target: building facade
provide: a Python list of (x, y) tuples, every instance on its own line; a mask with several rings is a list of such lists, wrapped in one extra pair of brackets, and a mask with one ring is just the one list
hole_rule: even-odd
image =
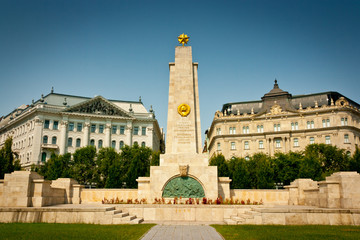
[(125, 145), (132, 146), (135, 142), (141, 146), (147, 146), (154, 150), (164, 151), (163, 133), (159, 126), (152, 109), (147, 111), (141, 101), (129, 101), (109, 100), (99, 96), (91, 98), (54, 93), (53, 89), (49, 94), (35, 102), (30, 105), (23, 105), (0, 119), (0, 147), (3, 146), (7, 138), (12, 137), (13, 141), (13, 149), (20, 161), (22, 166), (27, 168), (34, 164), (40, 164), (50, 158), (52, 151), (59, 154), (70, 153), (74, 153), (76, 149), (89, 145), (92, 145), (99, 149), (103, 147), (112, 147), (119, 151)]
[(277, 152), (302, 151), (309, 144), (318, 143), (331, 144), (343, 149), (350, 155), (354, 152), (360, 141), (360, 105), (337, 92), (328, 92), (305, 95), (293, 96), (289, 93), (280, 89), (275, 79), (274, 88), (268, 93), (263, 96), (261, 100), (257, 101), (230, 103), (224, 104), (222, 110), (216, 112), (211, 127), (206, 133), (207, 140), (206, 144), (210, 157), (221, 152), (227, 160), (233, 156), (246, 158), (256, 153), (264, 153), (272, 156)]

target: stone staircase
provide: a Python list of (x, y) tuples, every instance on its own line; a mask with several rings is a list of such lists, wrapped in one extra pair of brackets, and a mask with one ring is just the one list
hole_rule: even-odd
[(231, 217), (227, 219), (224, 219), (225, 224), (230, 225), (252, 224), (262, 224), (262, 217), (260, 211), (254, 208), (249, 209), (251, 210), (247, 210), (242, 213), (239, 213), (236, 215), (229, 216)]
[(122, 210), (118, 210), (114, 207), (110, 207), (106, 209), (105, 215), (109, 215), (112, 216), (112, 224), (139, 224), (145, 220), (143, 218), (139, 218), (135, 215), (129, 215), (129, 213)]

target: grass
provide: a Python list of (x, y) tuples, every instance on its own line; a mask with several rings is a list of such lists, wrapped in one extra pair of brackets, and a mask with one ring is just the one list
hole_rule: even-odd
[(348, 239), (360, 239), (360, 226), (339, 226), (317, 225), (298, 226), (260, 225), (240, 225), (236, 226), (222, 225), (211, 225), (227, 240), (236, 240), (240, 239), (243, 240), (278, 239), (282, 239), (286, 240), (290, 239), (301, 240), (311, 240)]
[(39, 223), (7, 223), (5, 224), (0, 224), (0, 239), (4, 240), (7, 239), (18, 239), (16, 240), (25, 239), (47, 240), (70, 239), (85, 239), (90, 240), (95, 239), (99, 239), (103, 240), (108, 239), (118, 239), (137, 240), (155, 224), (126, 225), (104, 225), (82, 224), (61, 224)]

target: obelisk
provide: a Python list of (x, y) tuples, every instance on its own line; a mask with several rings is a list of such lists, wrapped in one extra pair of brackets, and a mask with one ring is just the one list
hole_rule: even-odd
[(169, 85), (168, 118), (167, 121), (166, 154), (193, 153), (201, 153), (202, 149), (201, 142), (200, 111), (199, 106), (198, 79), (198, 64), (192, 61), (192, 50), (191, 46), (177, 46), (175, 49), (175, 63), (169, 63), (170, 76)]

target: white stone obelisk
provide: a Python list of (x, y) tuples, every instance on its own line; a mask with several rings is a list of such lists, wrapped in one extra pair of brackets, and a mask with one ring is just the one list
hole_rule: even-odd
[(169, 63), (170, 76), (169, 85), (168, 116), (167, 123), (166, 150), (166, 154), (170, 154), (189, 153), (198, 154), (202, 152), (202, 148), (199, 101), (198, 84), (198, 73), (197, 75), (198, 64), (192, 61), (192, 50), (191, 46), (177, 46), (175, 49), (175, 63)]

